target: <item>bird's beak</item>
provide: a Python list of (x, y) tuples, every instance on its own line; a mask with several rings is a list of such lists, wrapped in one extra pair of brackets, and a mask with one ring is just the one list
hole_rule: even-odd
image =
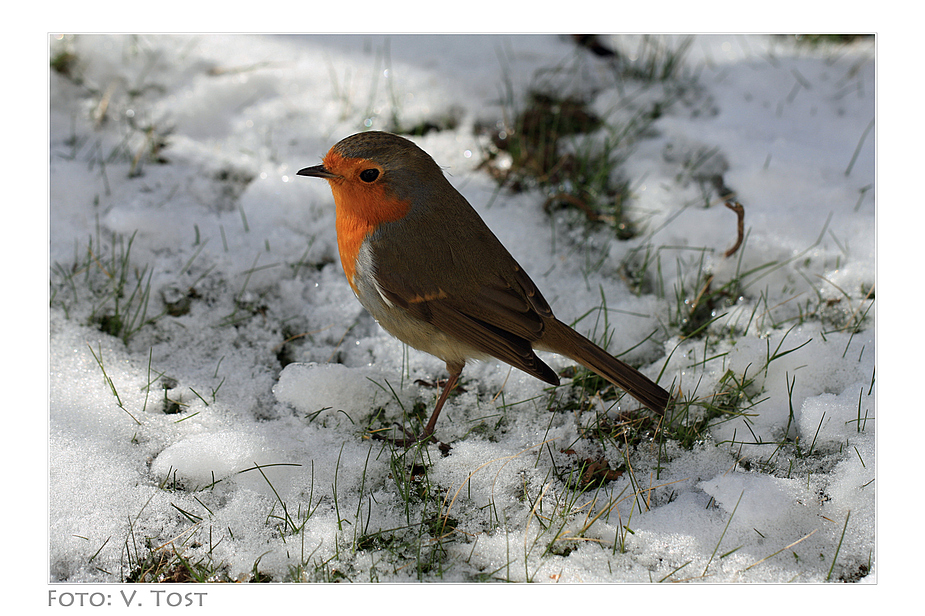
[(322, 165), (318, 165), (310, 167), (304, 168), (298, 171), (295, 175), (317, 177), (325, 179), (338, 179), (340, 176), (329, 171)]

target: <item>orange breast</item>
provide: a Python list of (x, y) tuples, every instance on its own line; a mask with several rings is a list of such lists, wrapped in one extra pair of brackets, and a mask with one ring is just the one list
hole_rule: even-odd
[[(336, 227), (338, 247), (342, 266), (349, 283), (357, 294), (357, 286), (354, 280), (356, 269), (356, 263), (362, 243), (373, 228), (357, 218), (338, 215), (336, 219)], [(338, 211), (342, 208), (338, 207)]]

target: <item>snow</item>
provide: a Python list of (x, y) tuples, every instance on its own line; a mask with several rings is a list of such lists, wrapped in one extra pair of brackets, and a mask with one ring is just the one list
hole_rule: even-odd
[[(211, 559), (227, 579), (246, 580), (257, 569), (277, 582), (337, 570), (352, 581), (713, 582), (877, 582), (875, 304), (875, 138), (861, 139), (875, 115), (874, 48), (868, 41), (837, 48), (808, 48), (774, 36), (697, 36), (685, 61), (698, 86), (667, 108), (620, 170), (634, 187), (630, 213), (645, 232), (628, 242), (543, 210), (540, 192), (501, 193), (478, 165), (483, 141), (472, 132), (476, 121), (499, 119), (506, 80), (520, 97), (540, 69), (578, 62), (575, 80), (598, 88), (593, 108), (617, 121), (662, 93), (656, 85), (625, 105), (626, 92), (608, 86), (602, 62), (554, 35), (406, 36), (173, 36), (83, 35), (50, 40), (51, 53), (70, 47), (79, 59), (84, 85), (50, 73), (50, 262), (70, 269), (93, 245), (99, 268), (74, 274), (75, 285), (100, 284), (113, 234), (131, 238), (131, 266), (151, 277), (150, 318), (185, 297), (189, 310), (143, 326), (125, 342), (88, 323), (103, 297), (69, 290), (53, 267), (49, 333), (49, 581), (118, 582), (128, 575), (135, 552), (170, 543), (191, 560)], [(429, 409), (439, 391), (416, 382), (445, 377), (442, 363), (385, 335), (352, 297), (337, 256), (332, 197), (326, 183), (293, 175), (318, 161), (334, 142), (365, 127), (382, 129), (394, 112), (407, 124), (457, 113), (459, 126), (416, 138), (530, 274), (562, 320), (571, 321), (606, 302), (613, 350), (628, 360), (690, 400), (727, 388), (726, 374), (752, 377), (750, 415), (715, 424), (695, 446), (623, 448), (583, 437), (590, 416), (550, 411), (546, 385), (495, 361), (470, 364), (464, 373), (465, 391), (451, 399), (437, 425), (437, 437), (452, 447), (402, 455), (364, 433), (375, 412), (397, 423), (417, 404)], [(672, 323), (675, 287), (690, 287), (702, 257), (718, 286), (752, 269), (738, 302), (718, 314), (706, 337), (684, 338)], [(707, 208), (690, 160), (715, 149), (713, 165), (746, 208), (747, 242), (731, 260), (721, 255), (735, 240), (735, 216), (715, 200)], [(426, 571), (382, 544), (398, 529), (415, 528), (441, 515), (449, 520), (439, 566)], [(648, 245), (657, 250), (666, 295), (630, 293), (620, 267)], [(633, 467), (599, 489), (577, 494), (563, 473), (578, 457)], [(131, 154), (150, 151), (143, 126), (165, 134), (162, 165), (144, 158), (133, 176)], [(100, 92), (113, 89), (105, 122), (94, 122)], [(639, 47), (639, 37), (615, 37), (606, 41), (629, 53)], [(867, 313), (859, 332), (837, 331), (857, 315)], [(426, 480), (402, 480), (415, 464), (426, 467)], [(283, 505), (303, 525), (296, 533), (283, 522)], [(409, 485), (440, 496), (406, 500)], [(571, 365), (562, 357), (542, 355), (557, 372)], [(435, 529), (419, 547), (430, 554)], [(594, 330), (595, 312), (577, 327)], [(634, 407), (628, 399), (608, 414)]]

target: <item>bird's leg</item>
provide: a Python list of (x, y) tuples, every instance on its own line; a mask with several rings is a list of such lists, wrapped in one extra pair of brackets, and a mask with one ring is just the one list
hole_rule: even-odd
[(434, 431), (437, 420), (442, 409), (452, 390), (455, 386), (465, 365), (461, 363), (457, 364), (447, 362), (447, 369), (449, 373), (449, 377), (446, 382), (432, 414), (422, 433), (416, 437), (406, 430), (407, 437), (403, 439), (385, 439), (396, 445), (407, 448), (416, 443), (424, 441), (430, 438)]
[(444, 404), (453, 388), (454, 388), (461, 374), (464, 364), (452, 364), (447, 361), (447, 369), (449, 373), (449, 377), (437, 402), (434, 410), (420, 438), (423, 439), (428, 437), (433, 434), (436, 422)]

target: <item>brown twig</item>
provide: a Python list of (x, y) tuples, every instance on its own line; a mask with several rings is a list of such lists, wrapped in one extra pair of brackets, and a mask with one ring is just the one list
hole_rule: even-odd
[(726, 251), (724, 256), (727, 258), (733, 255), (739, 248), (743, 242), (744, 234), (744, 207), (739, 202), (730, 200), (725, 202), (725, 206), (735, 212), (737, 216), (737, 239), (734, 245), (730, 249)]
[(544, 211), (548, 214), (553, 203), (560, 200), (575, 206), (582, 210), (590, 221), (594, 222), (599, 220), (598, 214), (586, 203), (582, 199), (564, 192), (560, 192), (549, 197), (543, 205)]
[(714, 277), (711, 273), (707, 278), (704, 284), (699, 292), (697, 296), (691, 304), (690, 312), (693, 313), (698, 307), (701, 301), (710, 291), (711, 284)]

